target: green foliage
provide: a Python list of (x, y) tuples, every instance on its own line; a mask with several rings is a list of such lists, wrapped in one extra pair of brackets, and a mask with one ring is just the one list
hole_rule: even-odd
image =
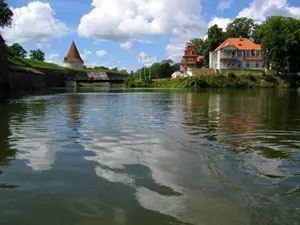
[(208, 29), (207, 36), (208, 36), (206, 40), (203, 41), (204, 43), (205, 48), (203, 53), (204, 53), (205, 58), (205, 62), (204, 63), (205, 67), (208, 67), (209, 63), (209, 52), (214, 50), (222, 43), (223, 43), (226, 38), (225, 33), (221, 30), (223, 29), (219, 28), (216, 24)]
[(19, 44), (18, 43), (14, 43), (14, 44), (8, 47), (7, 48), (10, 53), (16, 56), (24, 58), (26, 57), (27, 53), (23, 47)]
[(273, 69), (276, 73), (291, 72), (296, 72), (300, 71), (300, 66), (299, 62), (300, 56), (300, 20), (294, 19), (296, 18), (278, 16), (274, 16), (268, 18), (264, 23), (259, 26), (256, 32), (257, 37), (261, 42), (263, 49), (265, 53), (265, 60), (268, 69), (271, 64), (272, 71)]
[(45, 54), (42, 50), (38, 49), (36, 50), (30, 50), (30, 59), (40, 61), (44, 61), (45, 59)]
[(7, 4), (4, 0), (0, 0), (0, 28), (3, 28), (7, 26), (10, 26), (12, 21), (13, 13), (9, 8)]
[(233, 80), (237, 78), (235, 74), (232, 72), (230, 72), (227, 77), (231, 80)]
[(206, 47), (206, 45), (205, 40), (199, 38), (195, 38), (190, 41), (190, 42), (195, 45), (196, 49), (198, 55), (204, 55)]
[(137, 87), (142, 88), (140, 87), (146, 88), (153, 87), (153, 80), (149, 79), (138, 79), (138, 78), (133, 76), (129, 76), (129, 77), (125, 79), (124, 84), (126, 87), (133, 88), (139, 88)]
[(257, 87), (264, 88), (272, 88), (279, 87), (284, 88), (288, 87), (293, 88), (299, 87), (300, 83), (300, 79), (299, 75), (290, 76), (288, 80), (286, 75), (282, 78), (277, 76), (271, 76), (266, 79), (262, 76), (244, 75), (240, 76), (236, 76), (232, 73), (231, 77), (221, 75), (209, 76), (197, 76), (185, 78), (179, 78), (173, 79), (169, 78), (167, 79), (163, 79), (149, 80), (151, 79), (143, 80), (139, 79), (135, 77), (130, 77), (126, 79), (124, 85), (130, 88), (253, 88)]
[(59, 66), (60, 65), (57, 65), (52, 63), (48, 63), (35, 60), (28, 59), (24, 58), (18, 57), (10, 53), (9, 52), (8, 57), (9, 67), (13, 69), (23, 69), (21, 70), (31, 71), (35, 73), (39, 73), (35, 68), (55, 69), (63, 70), (67, 69)]
[(169, 78), (175, 72), (180, 70), (180, 64), (178, 63), (174, 63), (172, 60), (168, 59), (166, 60), (161, 61), (163, 62), (158, 62), (151, 65), (153, 66), (147, 67), (143, 67), (137, 70), (134, 74), (137, 77), (141, 79), (158, 78)]
[(213, 26), (209, 28), (207, 33), (208, 37), (206, 42), (207, 50), (206, 48), (206, 53), (212, 50), (215, 50), (223, 41), (224, 43), (225, 38), (226, 38), (225, 34), (222, 30), (222, 28), (220, 28), (216, 25)]
[[(109, 70), (109, 68), (104, 66), (96, 66), (93, 68), (92, 69), (96, 70), (100, 70), (105, 71)], [(91, 69), (90, 67), (89, 69)]]
[(239, 37), (250, 38), (256, 26), (253, 20), (245, 17), (240, 17), (242, 18), (237, 18), (233, 21), (227, 25), (226, 32), (226, 37)]

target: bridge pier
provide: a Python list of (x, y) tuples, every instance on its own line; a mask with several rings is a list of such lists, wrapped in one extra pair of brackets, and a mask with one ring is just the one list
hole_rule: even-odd
[(77, 86), (77, 81), (73, 81), (69, 80), (65, 82), (65, 87), (72, 88), (76, 88)]

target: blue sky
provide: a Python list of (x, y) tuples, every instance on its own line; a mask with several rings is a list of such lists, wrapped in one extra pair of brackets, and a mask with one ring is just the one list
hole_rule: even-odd
[[(185, 43), (193, 37), (205, 37), (208, 27), (216, 23), (224, 29), (230, 20), (238, 16), (247, 16), (260, 23), (269, 15), (286, 15), (300, 18), (300, 2), (296, 0), (179, 0), (50, 0), (46, 1), (14, 0), (9, 0), (8, 4), (15, 12), (13, 26), (0, 31), (8, 43), (20, 42), (28, 50), (40, 47), (45, 51), (47, 60), (57, 63), (61, 63), (72, 41), (74, 40), (87, 65), (100, 65), (130, 69), (136, 69), (144, 64), (148, 65), (154, 62), (169, 58), (179, 62)], [(127, 48), (122, 49), (120, 43), (127, 43)]]

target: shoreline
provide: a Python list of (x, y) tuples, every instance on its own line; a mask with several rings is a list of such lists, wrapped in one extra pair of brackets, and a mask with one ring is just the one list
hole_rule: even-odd
[(130, 77), (124, 82), (124, 86), (128, 88), (180, 88), (184, 89), (191, 88), (233, 88), (237, 89), (250, 88), (277, 88), (292, 89), (296, 89), (300, 87), (300, 76), (296, 74), (291, 75), (276, 75), (254, 76), (250, 75), (234, 76), (215, 75), (211, 76), (197, 76), (182, 78), (155, 79), (141, 79), (134, 77)]

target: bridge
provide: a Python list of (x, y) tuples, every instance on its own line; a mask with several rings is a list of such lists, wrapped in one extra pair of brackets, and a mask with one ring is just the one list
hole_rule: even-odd
[(109, 72), (99, 71), (87, 71), (81, 72), (83, 71), (77, 71), (79, 72), (71, 73), (67, 74), (66, 79), (66, 87), (76, 87), (79, 82), (91, 83), (102, 82), (111, 84), (112, 83), (123, 83), (124, 81), (127, 77), (128, 76), (120, 73), (108, 71)]

